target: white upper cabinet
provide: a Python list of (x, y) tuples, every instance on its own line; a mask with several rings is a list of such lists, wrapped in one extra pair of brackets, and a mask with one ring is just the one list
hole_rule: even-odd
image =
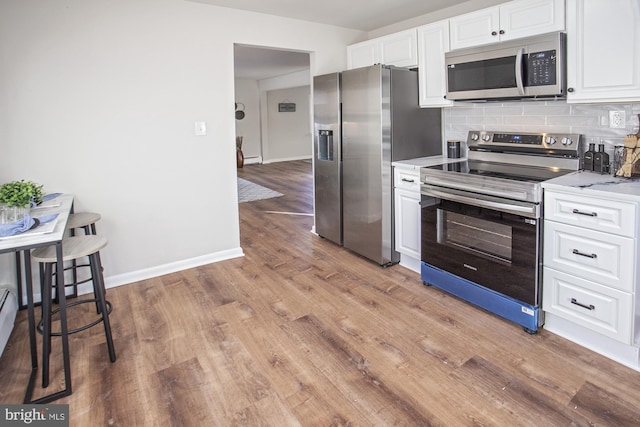
[(380, 43), (381, 63), (387, 65), (392, 65), (400, 67), (416, 67), (418, 64), (417, 39), (416, 30), (412, 29), (380, 38)]
[(580, 0), (567, 0), (567, 102), (640, 102), (640, 2), (636, 0), (612, 0), (606, 1)]
[(518, 0), (501, 5), (454, 17), (450, 19), (450, 46), (451, 50), (493, 43), (552, 32), (565, 30), (565, 0)]
[(414, 67), (418, 66), (418, 58), (416, 29), (408, 30), (347, 46), (347, 69), (353, 69), (373, 65), (379, 63), (386, 65), (391, 65), (401, 67)]
[(497, 42), (499, 41), (499, 8), (493, 7), (450, 18), (450, 47), (452, 50)]
[(418, 46), (419, 80), (419, 102), (421, 107), (434, 107), (451, 106), (453, 102), (445, 99), (446, 91), (446, 78), (445, 53), (449, 51), (449, 20), (444, 20), (417, 28)]
[(347, 46), (347, 69), (353, 69), (373, 65), (380, 62), (379, 44), (373, 40), (371, 40)]

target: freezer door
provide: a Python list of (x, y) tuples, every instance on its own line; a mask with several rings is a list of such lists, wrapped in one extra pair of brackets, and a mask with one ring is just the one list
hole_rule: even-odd
[(393, 221), (391, 159), (390, 109), (389, 100), (389, 70), (378, 65), (364, 68), (349, 70), (342, 73), (343, 130), (343, 210), (344, 246), (361, 255), (382, 265), (397, 262), (399, 257), (393, 246)]
[(333, 73), (314, 77), (313, 101), (314, 105), (314, 158), (315, 224), (317, 234), (338, 244), (342, 244), (342, 177), (340, 92), (340, 73)]

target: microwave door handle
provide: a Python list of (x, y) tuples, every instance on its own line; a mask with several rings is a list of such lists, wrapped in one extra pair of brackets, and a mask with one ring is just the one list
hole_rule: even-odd
[(523, 83), (523, 69), (522, 64), (524, 53), (524, 49), (520, 48), (517, 53), (516, 57), (515, 66), (515, 71), (516, 83), (518, 91), (520, 95), (525, 95)]

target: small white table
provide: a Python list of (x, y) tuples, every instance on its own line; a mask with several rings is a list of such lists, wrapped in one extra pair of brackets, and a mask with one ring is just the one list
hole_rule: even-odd
[[(24, 404), (31, 403), (38, 404), (47, 403), (72, 394), (70, 367), (67, 317), (66, 312), (66, 299), (64, 285), (64, 274), (56, 274), (56, 285), (59, 298), (61, 333), (65, 389), (34, 400), (32, 398), (38, 370), (38, 358), (36, 342), (36, 327), (30, 251), (38, 247), (56, 245), (57, 263), (56, 267), (59, 272), (64, 271), (62, 259), (62, 241), (65, 235), (66, 224), (73, 207), (73, 195), (63, 194), (32, 209), (31, 216), (36, 217), (58, 213), (55, 224), (43, 224), (34, 229), (19, 235), (0, 239), (0, 253), (17, 252), (17, 261), (19, 267), (19, 253), (23, 252), (24, 260), (25, 280), (27, 299), (28, 321), (32, 365), (32, 369), (24, 400)], [(43, 368), (42, 387), (46, 388), (49, 383), (48, 360), (49, 355), (43, 354)]]

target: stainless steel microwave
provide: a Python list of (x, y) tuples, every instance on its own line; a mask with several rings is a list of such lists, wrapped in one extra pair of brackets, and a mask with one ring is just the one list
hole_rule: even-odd
[(447, 77), (447, 100), (487, 101), (492, 100), (534, 98), (562, 98), (566, 96), (566, 39), (564, 33), (552, 33), (544, 35), (453, 51), (445, 53)]

